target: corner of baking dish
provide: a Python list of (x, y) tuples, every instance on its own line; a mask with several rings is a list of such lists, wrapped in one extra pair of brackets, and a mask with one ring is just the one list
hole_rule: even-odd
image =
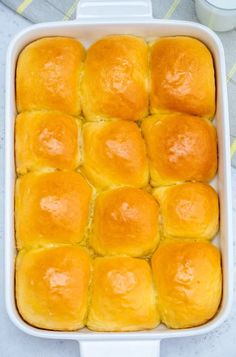
[[(5, 223), (4, 231), (5, 235), (5, 295), (7, 312), (13, 323), (19, 328), (30, 335), (47, 338), (76, 339), (82, 341), (102, 340), (152, 340), (177, 337), (192, 336), (207, 333), (218, 327), (227, 317), (232, 303), (233, 283), (233, 253), (231, 188), (229, 143), (226, 141), (229, 136), (229, 128), (227, 94), (226, 78), (223, 46), (216, 34), (208, 28), (199, 24), (182, 21), (146, 19), (138, 21), (127, 19), (121, 21), (105, 20), (99, 23), (93, 20), (47, 23), (35, 25), (25, 29), (15, 36), (9, 46), (6, 61), (6, 100), (5, 129)], [(14, 231), (14, 181), (15, 177), (14, 162), (14, 118), (16, 113), (15, 106), (15, 83), (14, 79), (16, 62), (19, 53), (26, 44), (38, 38), (48, 36), (65, 36), (80, 37), (81, 33), (93, 32), (96, 27), (96, 36), (112, 33), (132, 33), (149, 37), (154, 30), (161, 36), (174, 35), (186, 35), (196, 37), (203, 41), (217, 57), (216, 65), (217, 81), (222, 90), (222, 95), (218, 99), (218, 103), (222, 117), (222, 141), (223, 159), (221, 163), (224, 174), (225, 186), (223, 203), (226, 220), (225, 234), (227, 242), (224, 251), (225, 260), (224, 273), (224, 293), (222, 306), (217, 316), (203, 326), (181, 330), (172, 330), (161, 328), (155, 330), (125, 333), (100, 333), (90, 332), (85, 329), (78, 332), (60, 332), (41, 330), (28, 325), (20, 316), (16, 308), (14, 293), (14, 258), (15, 254)]]

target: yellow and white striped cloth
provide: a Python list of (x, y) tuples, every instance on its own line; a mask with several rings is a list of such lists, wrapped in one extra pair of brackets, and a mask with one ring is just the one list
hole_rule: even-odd
[[(29, 20), (34, 23), (51, 21), (68, 20), (75, 18), (76, 8), (79, 0), (2, 0), (2, 2)], [(226, 59), (227, 75), (230, 119), (231, 137), (231, 143), (232, 163), (235, 168), (236, 166), (236, 30), (218, 34), (222, 41), (225, 51)], [(152, 0), (153, 4), (153, 14), (155, 18), (176, 19), (193, 21), (198, 22), (194, 9), (194, 0)]]
[(79, 0), (3, 0), (2, 2), (15, 11), (21, 15), (25, 17), (34, 23), (43, 22), (64, 20), (68, 20), (75, 17), (76, 8)]

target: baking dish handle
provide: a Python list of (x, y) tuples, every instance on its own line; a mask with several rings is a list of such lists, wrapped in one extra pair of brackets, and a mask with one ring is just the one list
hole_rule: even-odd
[(105, 341), (100, 341), (96, 342), (92, 341), (87, 341), (79, 342), (80, 346), (80, 357), (160, 357), (160, 340), (150, 341), (139, 341), (135, 340), (129, 341), (109, 341), (103, 340)]
[(128, 19), (129, 21), (133, 20), (152, 19), (152, 5), (151, 0), (80, 0), (77, 7), (76, 19), (80, 21), (87, 20), (102, 21), (118, 19)]

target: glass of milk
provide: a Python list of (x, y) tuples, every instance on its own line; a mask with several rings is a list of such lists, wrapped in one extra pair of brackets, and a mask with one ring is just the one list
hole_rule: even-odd
[(233, 30), (236, 26), (236, 0), (195, 0), (195, 5), (197, 16), (200, 22), (205, 25), (216, 31), (226, 31)]

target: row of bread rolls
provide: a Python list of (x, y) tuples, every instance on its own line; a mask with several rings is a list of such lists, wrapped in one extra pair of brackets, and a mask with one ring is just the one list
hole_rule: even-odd
[(151, 262), (152, 269), (146, 260), (122, 256), (91, 258), (87, 250), (79, 246), (69, 246), (49, 247), (27, 250), (21, 250), (17, 258), (16, 267), (16, 298), (19, 311), (24, 319), (29, 323), (40, 328), (55, 330), (76, 330), (85, 326), (96, 331), (131, 331), (155, 328), (161, 321), (171, 328), (184, 328), (196, 326), (202, 324), (214, 316), (220, 303), (222, 285), (220, 254), (216, 247), (206, 242), (185, 242), (174, 241), (162, 243), (152, 257)]
[(153, 253), (157, 247), (161, 237), (170, 237), (186, 239), (209, 240), (215, 236), (218, 230), (219, 219), (218, 198), (217, 194), (211, 186), (201, 183), (189, 183), (153, 189), (153, 195), (145, 190), (129, 187), (122, 187), (98, 193), (95, 198), (91, 187), (79, 173), (58, 171), (49, 173), (30, 173), (17, 179), (15, 199), (15, 221), (17, 245), (18, 249), (41, 246), (51, 244), (76, 244), (81, 243), (92, 248), (96, 254), (105, 256), (123, 254), (135, 257), (146, 257)]
[[(217, 231), (219, 218), (217, 194), (208, 184), (188, 181), (209, 181), (214, 177), (217, 167), (217, 149), (215, 129), (207, 119), (212, 118), (215, 110), (214, 69), (210, 53), (204, 45), (197, 40), (181, 37), (160, 39), (149, 46), (140, 38), (129, 36), (109, 36), (92, 45), (86, 55), (82, 45), (77, 40), (66, 38), (45, 38), (28, 45), (19, 56), (16, 78), (16, 94), (18, 114), (16, 122), (16, 172), (23, 176), (18, 178), (16, 184), (15, 205), (17, 246), (20, 251), (16, 263), (16, 298), (19, 312), (28, 323), (41, 328), (57, 330), (76, 330), (86, 325), (96, 331), (130, 331), (154, 328), (161, 321), (171, 328), (182, 328), (200, 325), (214, 316), (220, 303), (222, 284), (219, 250), (205, 240), (213, 238)], [(86, 121), (96, 121), (87, 123), (79, 117), (81, 109)], [(140, 126), (130, 121), (143, 119)], [(148, 258), (153, 253), (150, 267)], [(144, 119), (150, 111), (153, 115)], [(96, 188), (96, 196), (91, 184)], [(181, 183), (173, 186), (165, 185)]]
[(164, 111), (173, 111), (182, 112), (207, 118), (212, 118), (215, 111), (215, 86), (213, 60), (210, 52), (204, 44), (193, 38), (180, 36), (161, 38), (149, 44), (142, 39), (134, 36), (108, 36), (94, 43), (86, 53), (80, 41), (70, 38), (56, 37), (40, 39), (28, 45), (20, 54), (17, 67), (16, 99), (18, 112), (36, 110), (58, 110), (77, 117), (82, 111), (86, 119), (90, 121), (109, 119), (139, 120), (145, 117), (150, 113), (158, 113)]
[(23, 174), (29, 171), (51, 169), (74, 170), (80, 168), (97, 189), (105, 189), (121, 185), (131, 185), (135, 187), (145, 187), (149, 182), (150, 177), (152, 186), (166, 185), (186, 181), (210, 181), (215, 175), (217, 168), (217, 144), (215, 127), (208, 120), (180, 113), (172, 114), (160, 114), (145, 118), (142, 122), (141, 128), (135, 123), (122, 120), (118, 120), (82, 123), (79, 119), (54, 111), (34, 111), (20, 113), (16, 120), (16, 164), (18, 173)]
[[(170, 328), (185, 328), (201, 324), (213, 317), (220, 303), (222, 285), (220, 254), (217, 248), (205, 241), (212, 238), (218, 229), (218, 201), (216, 192), (208, 185), (201, 183), (189, 183), (154, 189), (154, 196), (143, 190), (130, 187), (122, 187), (102, 192), (97, 196), (94, 207), (94, 215), (86, 232), (92, 198), (92, 189), (78, 172), (56, 172), (46, 173), (29, 173), (18, 179), (16, 190), (16, 234), (19, 251), (16, 266), (16, 296), (19, 312), (26, 321), (37, 327), (56, 330), (74, 330), (87, 326), (94, 331), (131, 331), (154, 328), (162, 321)], [(152, 272), (148, 263), (148, 256), (154, 252), (151, 258)], [(165, 238), (160, 244), (160, 233)]]

